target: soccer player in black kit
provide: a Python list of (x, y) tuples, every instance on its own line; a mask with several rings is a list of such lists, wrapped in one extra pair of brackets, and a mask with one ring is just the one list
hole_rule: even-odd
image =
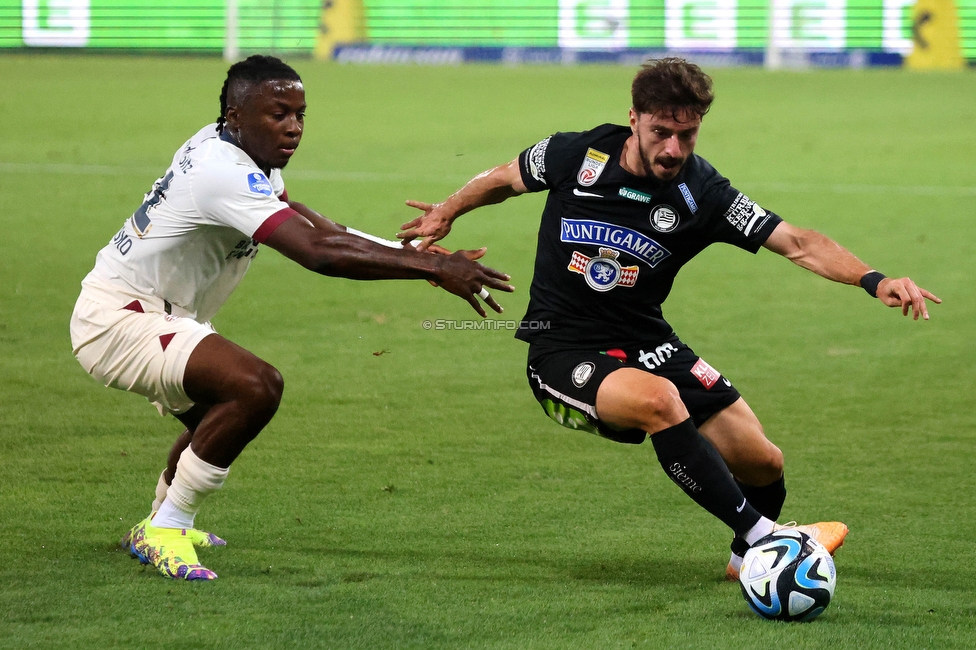
[(447, 236), (455, 218), (477, 207), (500, 202), (526, 192), (549, 191), (541, 223), (526, 321), (549, 322), (549, 328), (521, 330), (516, 336), (529, 343), (527, 378), (544, 411), (562, 426), (587, 431), (621, 443), (642, 443), (649, 433), (656, 454), (667, 475), (696, 502), (733, 529), (732, 555), (725, 576), (736, 580), (744, 552), (760, 538), (779, 528), (795, 527), (821, 542), (832, 554), (843, 542), (849, 529), (842, 522), (776, 525), (786, 496), (782, 451), (766, 438), (761, 423), (731, 383), (680, 340), (663, 317), (661, 307), (680, 268), (711, 243), (724, 242), (754, 253), (764, 247), (830, 280), (860, 286), (883, 303), (928, 319), (926, 300), (942, 301), (907, 278), (889, 279), (822, 234), (793, 226), (749, 199), (694, 151), (701, 122), (713, 99), (711, 79), (697, 66), (675, 57), (646, 62), (633, 80), (629, 127), (606, 124), (582, 133), (557, 133), (526, 149), (513, 161), (480, 174), (441, 203), (406, 202), (425, 213), (402, 227), (402, 239), (422, 238), (421, 249)]

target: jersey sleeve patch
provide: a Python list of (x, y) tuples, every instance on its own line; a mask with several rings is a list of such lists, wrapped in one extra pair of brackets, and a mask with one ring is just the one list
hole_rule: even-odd
[(610, 155), (589, 147), (577, 175), (577, 183), (581, 186), (585, 187), (592, 186), (599, 178), (610, 159)]
[(550, 188), (546, 175), (546, 154), (552, 135), (520, 153), (520, 172), (523, 182), (529, 191), (539, 191)]
[(280, 210), (268, 217), (254, 233), (252, 237), (257, 243), (264, 243), (278, 227), (288, 219), (298, 214), (300, 214), (293, 209), (289, 207)]
[(254, 193), (268, 196), (272, 196), (274, 193), (271, 183), (263, 173), (257, 172), (248, 173), (247, 179), (249, 190)]
[(764, 209), (740, 192), (725, 213), (724, 218), (735, 228), (748, 238), (754, 233), (759, 232), (771, 217)]
[(535, 145), (530, 149), (527, 157), (528, 161), (528, 171), (533, 178), (542, 183), (546, 183), (545, 174), (546, 169), (545, 160), (545, 154), (551, 135)]
[(694, 214), (698, 211), (698, 206), (691, 192), (686, 183), (680, 183), (678, 187), (691, 213)]

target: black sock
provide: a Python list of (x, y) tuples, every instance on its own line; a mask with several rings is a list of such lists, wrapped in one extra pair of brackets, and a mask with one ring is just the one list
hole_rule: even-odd
[[(763, 516), (775, 522), (779, 518), (786, 496), (785, 477), (781, 476), (777, 481), (765, 486), (752, 486), (744, 484), (737, 479), (735, 481), (740, 490), (751, 505)], [(731, 547), (732, 553), (742, 556), (748, 548), (748, 544), (738, 536), (733, 541)]]
[(702, 437), (690, 418), (681, 423), (653, 434), (651, 440), (660, 463), (669, 477), (697, 503), (726, 524), (739, 536), (745, 535), (762, 517), (746, 500), (721, 457), (710, 443)]
[(755, 509), (770, 520), (775, 521), (779, 518), (787, 494), (784, 477), (782, 476), (776, 481), (766, 486), (752, 486), (744, 484), (736, 478), (736, 483), (747, 500)]

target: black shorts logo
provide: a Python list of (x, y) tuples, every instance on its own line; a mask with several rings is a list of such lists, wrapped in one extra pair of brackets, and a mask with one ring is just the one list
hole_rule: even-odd
[(588, 381), (592, 375), (595, 368), (595, 364), (591, 362), (584, 362), (575, 367), (572, 373), (572, 383), (578, 388), (582, 388)]

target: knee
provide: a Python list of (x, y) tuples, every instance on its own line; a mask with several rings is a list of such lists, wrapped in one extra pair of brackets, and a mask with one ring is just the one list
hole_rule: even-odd
[(782, 451), (775, 445), (767, 440), (764, 452), (756, 461), (754, 465), (755, 478), (754, 482), (758, 485), (766, 485), (778, 480), (784, 474), (784, 457)]
[(783, 475), (785, 465), (784, 456), (781, 450), (775, 445), (770, 443), (770, 448), (767, 460), (767, 468), (771, 474), (775, 475), (774, 481)]
[(251, 370), (245, 378), (240, 401), (255, 415), (262, 415), (269, 419), (277, 410), (283, 394), (284, 381), (282, 376), (278, 370), (269, 364), (262, 363), (257, 367)]
[(653, 431), (662, 425), (671, 426), (678, 424), (689, 417), (687, 410), (676, 387), (670, 382), (665, 382), (664, 385), (655, 386), (655, 390), (642, 393), (638, 408), (648, 425), (652, 427), (644, 430)]

